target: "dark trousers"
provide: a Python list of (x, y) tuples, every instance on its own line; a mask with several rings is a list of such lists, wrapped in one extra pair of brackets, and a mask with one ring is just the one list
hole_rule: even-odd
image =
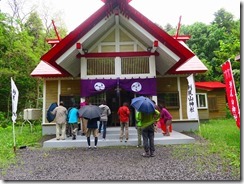
[(149, 153), (149, 150), (151, 154), (155, 151), (154, 140), (154, 126), (153, 124), (149, 126), (142, 129), (143, 144), (145, 152), (148, 153)]
[(99, 133), (101, 133), (101, 129), (103, 125), (103, 136), (102, 136), (105, 140), (106, 136), (106, 131), (107, 125), (107, 121), (100, 121), (99, 128)]
[(78, 124), (76, 123), (68, 123), (68, 136), (76, 136), (78, 128)]

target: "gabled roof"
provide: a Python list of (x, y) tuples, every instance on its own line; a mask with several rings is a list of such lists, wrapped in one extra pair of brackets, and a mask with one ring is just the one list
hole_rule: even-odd
[[(76, 64), (79, 63), (79, 58), (76, 57), (79, 53), (75, 46), (77, 42), (81, 41), (84, 48), (100, 37), (116, 23), (115, 15), (119, 15), (119, 20), (120, 24), (126, 27), (136, 35), (140, 37), (145, 44), (151, 46), (156, 39), (159, 42), (157, 50), (159, 54), (156, 58), (156, 68), (162, 74), (169, 73), (179, 73), (180, 71), (184, 73), (194, 73), (194, 68), (190, 67), (189, 70), (181, 70), (178, 68), (188, 61), (195, 58), (195, 54), (189, 49), (180, 43), (135, 9), (127, 3), (131, 0), (101, 0), (105, 2), (105, 4), (87, 19), (52, 48), (45, 54), (41, 58), (42, 61), (50, 64), (54, 68), (61, 73), (62, 76), (74, 76), (78, 74), (79, 70)], [(202, 70), (197, 70), (197, 72), (203, 72), (207, 71), (206, 67)], [(41, 74), (37, 76), (45, 77), (49, 74)], [(197, 62), (201, 62), (198, 58)]]
[(63, 75), (60, 71), (56, 69), (49, 64), (43, 61), (41, 61), (33, 71), (32, 70), (31, 76), (38, 77), (46, 76), (49, 77), (62, 77)]
[(195, 85), (197, 89), (207, 90), (210, 91), (216, 89), (223, 89), (227, 86), (226, 85), (220, 82), (215, 81), (213, 82), (195, 82)]
[[(175, 73), (179, 74), (192, 73), (202, 73), (208, 70), (206, 66), (201, 62), (199, 58), (195, 55), (195, 56), (189, 59), (182, 65), (176, 69)], [(179, 41), (181, 44), (190, 50), (190, 48), (186, 45), (184, 41)]]

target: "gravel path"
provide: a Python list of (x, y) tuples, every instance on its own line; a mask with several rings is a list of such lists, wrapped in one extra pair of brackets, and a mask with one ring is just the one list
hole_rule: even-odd
[[(169, 180), (179, 181), (204, 180), (233, 180), (240, 181), (240, 176), (235, 176), (231, 175), (232, 169), (222, 160), (216, 155), (209, 155), (198, 152), (198, 149), (194, 149), (194, 146), (172, 145), (163, 146), (159, 144), (156, 148), (156, 157), (145, 158), (141, 156), (143, 149), (131, 146), (125, 147), (102, 147), (95, 150), (87, 150), (86, 148), (60, 149), (29, 148), (18, 150), (17, 154), (18, 164), (10, 166), (7, 170), (0, 170), (0, 177), (3, 180), (73, 180), (84, 180), (88, 181), (103, 180), (121, 180), (125, 181), (132, 180), (156, 180), (160, 181)], [(206, 141), (201, 140), (197, 140), (196, 144), (206, 145)]]

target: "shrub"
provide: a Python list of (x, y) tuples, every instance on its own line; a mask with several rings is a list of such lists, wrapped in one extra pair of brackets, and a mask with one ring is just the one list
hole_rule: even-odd
[(9, 122), (7, 118), (6, 119), (6, 114), (5, 113), (0, 111), (0, 127), (5, 128), (9, 125)]

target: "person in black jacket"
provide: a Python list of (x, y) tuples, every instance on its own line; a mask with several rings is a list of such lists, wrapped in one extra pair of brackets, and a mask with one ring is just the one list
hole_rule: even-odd
[(87, 130), (86, 135), (87, 137), (88, 149), (91, 149), (90, 141), (90, 137), (92, 133), (94, 137), (94, 149), (98, 148), (97, 147), (98, 139), (98, 122), (100, 119), (100, 117), (96, 118), (90, 119), (86, 119), (88, 120), (87, 125)]

